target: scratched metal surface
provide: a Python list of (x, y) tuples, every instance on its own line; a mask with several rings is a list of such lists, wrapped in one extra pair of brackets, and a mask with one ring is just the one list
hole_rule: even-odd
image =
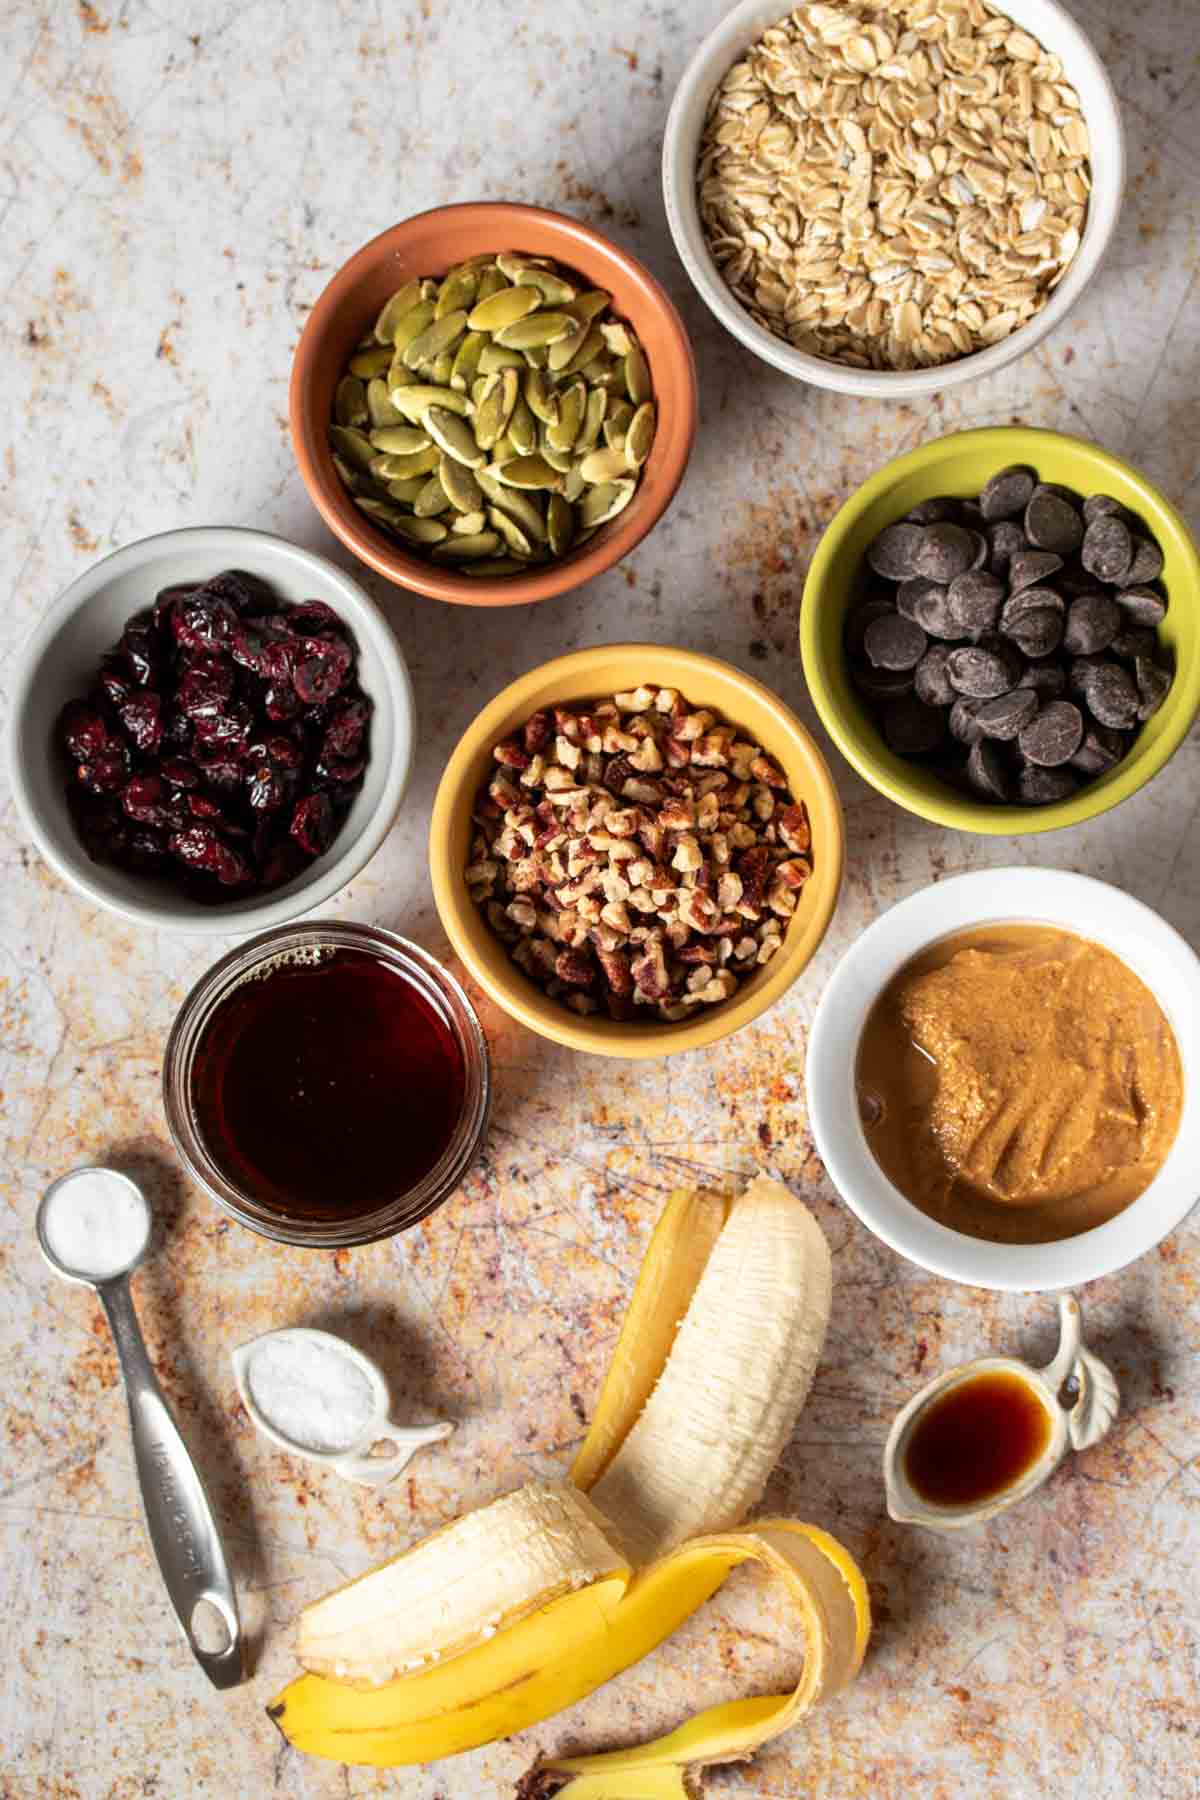
[[(846, 1214), (812, 1154), (801, 1091), (806, 1027), (838, 954), (881, 909), (938, 874), (1020, 860), (1088, 870), (1137, 893), (1200, 944), (1200, 735), (1165, 773), (1113, 817), (1046, 841), (984, 842), (937, 831), (882, 803), (838, 763), (850, 839), (845, 897), (826, 944), (802, 984), (759, 1025), (713, 1051), (647, 1068), (571, 1058), (485, 1010), (499, 1097), (487, 1156), (441, 1215), (395, 1242), (324, 1257), (286, 1251), (227, 1225), (175, 1170), (158, 1102), (161, 1046), (184, 991), (218, 948), (135, 931), (73, 898), (26, 849), (4, 790), (0, 959), (3, 1166), (0, 1448), (0, 1793), (26, 1800), (403, 1794), (417, 1800), (502, 1796), (540, 1748), (630, 1741), (763, 1674), (782, 1626), (770, 1593), (731, 1589), (652, 1659), (560, 1720), (443, 1766), (387, 1774), (305, 1762), (284, 1748), (260, 1709), (290, 1672), (289, 1627), (299, 1605), (470, 1505), (564, 1463), (594, 1397), (643, 1246), (667, 1188), (682, 1178), (772, 1166), (811, 1202), (832, 1241), (838, 1280), (831, 1332), (812, 1400), (768, 1493), (769, 1505), (831, 1526), (864, 1562), (879, 1622), (869, 1666), (852, 1693), (745, 1767), (711, 1778), (719, 1795), (1039, 1800), (1196, 1793), (1200, 1481), (1200, 1227), (1194, 1219), (1134, 1269), (1087, 1292), (1089, 1336), (1119, 1371), (1126, 1407), (1115, 1433), (1013, 1517), (959, 1543), (894, 1528), (883, 1513), (877, 1458), (890, 1417), (920, 1376), (986, 1350), (1049, 1351), (1050, 1304), (963, 1291), (899, 1264)], [(811, 721), (793, 644), (800, 578), (824, 522), (853, 486), (893, 453), (957, 425), (1019, 418), (1087, 433), (1144, 466), (1193, 519), (1200, 513), (1196, 187), (1200, 174), (1200, 26), (1193, 0), (1077, 0), (1116, 78), (1129, 125), (1132, 179), (1116, 249), (1075, 319), (1016, 367), (923, 408), (853, 403), (788, 383), (725, 339), (690, 295), (668, 245), (655, 168), (665, 108), (683, 59), (722, 1), (561, 0), (245, 5), (198, 0), (186, 11), (135, 0), (9, 3), (1, 17), (5, 605), (0, 668), (67, 580), (112, 546), (184, 522), (258, 523), (346, 561), (314, 516), (292, 464), (283, 417), (290, 356), (308, 307), (344, 256), (398, 216), (441, 201), (504, 196), (561, 206), (608, 229), (661, 273), (684, 309), (700, 358), (704, 426), (685, 487), (667, 519), (624, 567), (565, 600), (511, 615), (444, 608), (375, 586), (413, 667), (422, 724), (418, 772), (397, 830), (333, 911), (394, 926), (441, 948), (421, 850), (429, 802), (450, 744), (481, 702), (530, 663), (577, 645), (630, 634), (717, 651), (770, 681)], [(89, 1297), (51, 1284), (32, 1246), (33, 1205), (48, 1179), (75, 1163), (112, 1157), (144, 1174), (162, 1225), (162, 1247), (135, 1287), (153, 1358), (212, 1487), (258, 1646), (252, 1680), (232, 1696), (210, 1693), (176, 1634), (143, 1536), (113, 1353)], [(379, 1496), (309, 1471), (255, 1437), (236, 1401), (228, 1350), (265, 1327), (300, 1321), (339, 1329), (380, 1359), (412, 1417), (453, 1416), (459, 1430)]]

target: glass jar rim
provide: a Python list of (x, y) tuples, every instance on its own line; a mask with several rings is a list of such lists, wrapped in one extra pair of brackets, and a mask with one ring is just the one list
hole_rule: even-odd
[[(341, 920), (322, 919), (278, 925), (239, 943), (212, 964), (193, 985), (179, 1009), (169, 1035), (163, 1061), (163, 1103), (168, 1129), (186, 1172), (226, 1214), (263, 1237), (290, 1245), (330, 1249), (368, 1243), (396, 1234), (428, 1216), (450, 1197), (478, 1156), (487, 1126), (492, 1100), (490, 1057), (482, 1027), (467, 993), (455, 976), (419, 945), (382, 927)], [(229, 1178), (207, 1149), (195, 1112), (192, 1078), (194, 1058), (214, 1012), (257, 967), (290, 953), (324, 949), (354, 949), (375, 955), (416, 988), (452, 1032), (463, 1059), (464, 1091), (460, 1116), (448, 1145), (434, 1167), (415, 1185), (367, 1213), (332, 1219), (291, 1218), (261, 1202)]]

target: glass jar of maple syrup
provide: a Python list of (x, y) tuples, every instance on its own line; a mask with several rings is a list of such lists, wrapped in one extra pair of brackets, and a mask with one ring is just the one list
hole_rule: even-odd
[(453, 977), (417, 945), (382, 929), (348, 922), (320, 921), (270, 929), (229, 952), (201, 977), (183, 1004), (167, 1043), (163, 1075), (165, 1112), (175, 1146), (188, 1172), (231, 1216), (266, 1237), (297, 1245), (334, 1247), (364, 1243), (396, 1233), (428, 1215), (453, 1193), (480, 1151), (490, 1110), (491, 1088), (487, 1042), (466, 993)]

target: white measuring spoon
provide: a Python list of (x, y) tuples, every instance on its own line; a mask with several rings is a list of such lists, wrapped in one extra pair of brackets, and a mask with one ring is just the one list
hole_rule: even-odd
[(235, 1593), (217, 1527), (202, 1481), (171, 1415), (148, 1358), (130, 1294), (128, 1276), (143, 1259), (150, 1241), (151, 1213), (140, 1187), (122, 1173), (100, 1168), (81, 1168), (61, 1177), (46, 1190), (36, 1220), (40, 1250), (53, 1271), (66, 1280), (95, 1289), (114, 1337), (126, 1393), (135, 1457), (147, 1527), (169, 1597), (191, 1651), (216, 1688), (231, 1688), (243, 1680), (243, 1643)]

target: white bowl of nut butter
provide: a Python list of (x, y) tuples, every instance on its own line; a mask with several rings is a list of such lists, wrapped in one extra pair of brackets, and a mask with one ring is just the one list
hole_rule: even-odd
[(974, 872), (921, 890), (887, 912), (855, 942), (827, 985), (812, 1026), (807, 1065), (808, 1104), (815, 1142), (834, 1186), (863, 1223), (899, 1254), (939, 1275), (974, 1286), (1013, 1291), (1051, 1291), (1109, 1275), (1144, 1254), (1180, 1224), (1200, 1195), (1200, 959), (1174, 929), (1138, 900), (1092, 877), (1047, 869), (1012, 868)]

